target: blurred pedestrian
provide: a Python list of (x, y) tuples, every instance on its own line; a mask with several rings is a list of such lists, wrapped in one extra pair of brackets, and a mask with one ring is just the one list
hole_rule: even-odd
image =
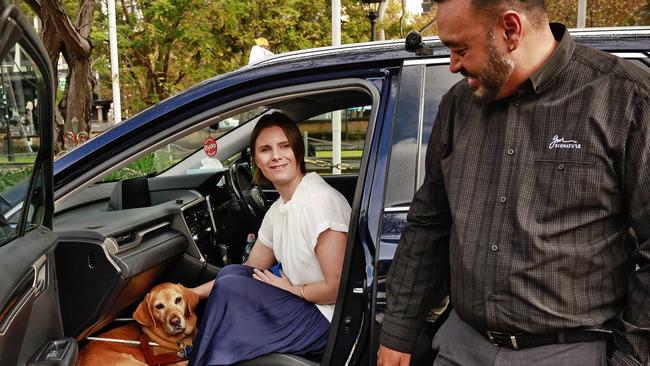
[(265, 38), (261, 37), (254, 40), (256, 44), (252, 47), (249, 58), (249, 64), (255, 63), (270, 57), (275, 54), (269, 50), (270, 46), (268, 40)]

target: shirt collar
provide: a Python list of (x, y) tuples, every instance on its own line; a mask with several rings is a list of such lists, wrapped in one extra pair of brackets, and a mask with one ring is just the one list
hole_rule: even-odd
[(293, 194), (291, 199), (289, 201), (285, 202), (281, 196), (278, 198), (281, 207), (291, 205), (295, 198), (301, 199), (299, 198), (304, 194), (302, 193), (305, 189), (305, 185), (307, 184), (315, 178), (315, 176), (318, 177), (318, 174), (314, 172), (309, 172), (303, 176), (301, 180), (298, 184)]
[(550, 27), (554, 37), (559, 43), (551, 56), (545, 64), (529, 78), (529, 84), (535, 92), (539, 94), (550, 85), (555, 78), (559, 76), (561, 72), (569, 62), (573, 55), (575, 44), (567, 29), (563, 24), (557, 23), (551, 23)]

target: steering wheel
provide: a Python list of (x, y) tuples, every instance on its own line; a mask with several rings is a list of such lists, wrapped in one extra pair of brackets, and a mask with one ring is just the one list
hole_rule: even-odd
[(231, 187), (235, 197), (246, 215), (260, 223), (268, 209), (267, 201), (261, 188), (257, 185), (253, 183), (253, 176), (248, 168), (248, 164), (242, 163), (237, 163), (230, 166), (227, 176), (229, 186)]

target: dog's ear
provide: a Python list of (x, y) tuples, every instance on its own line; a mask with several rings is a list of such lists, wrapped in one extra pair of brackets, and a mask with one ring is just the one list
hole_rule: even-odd
[(191, 316), (198, 303), (199, 299), (199, 296), (193, 291), (187, 288), (180, 284), (178, 284), (179, 286), (182, 290), (184, 299), (185, 299), (186, 305), (187, 307), (186, 312), (186, 316)]
[(136, 310), (133, 314), (134, 319), (143, 326), (151, 327), (155, 327), (155, 320), (149, 311), (149, 307), (151, 299), (151, 295), (148, 293), (138, 306)]

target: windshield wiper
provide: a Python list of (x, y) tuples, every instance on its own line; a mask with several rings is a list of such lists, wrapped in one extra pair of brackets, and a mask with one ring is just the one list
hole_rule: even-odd
[(5, 218), (3, 214), (0, 214), (0, 226), (12, 226), (11, 222), (10, 222)]
[(1, 193), (0, 196), (0, 211), (3, 212), (7, 209), (11, 208), (11, 204)]

